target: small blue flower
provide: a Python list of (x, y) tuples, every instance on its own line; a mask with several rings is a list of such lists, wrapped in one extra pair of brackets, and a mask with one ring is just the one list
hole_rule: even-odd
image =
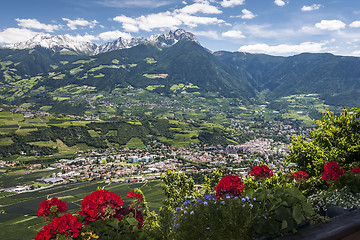
[(219, 202), (223, 205), (225, 205), (225, 201), (223, 201)]
[(249, 201), (250, 200), (248, 196), (245, 197), (246, 201)]
[(191, 211), (190, 214), (193, 215), (194, 213), (194, 211)]
[(179, 208), (178, 206), (175, 210), (178, 212), (181, 210), (180, 206)]
[(212, 194), (206, 194), (205, 193), (204, 198), (209, 200), (213, 197)]
[(242, 207), (245, 207), (245, 204), (243, 204)]
[(256, 198), (254, 196), (253, 200), (256, 201)]
[(194, 202), (193, 201), (192, 206), (196, 206), (197, 204), (198, 203)]
[(210, 230), (210, 227), (206, 227), (207, 230)]
[(185, 209), (184, 214), (187, 214), (187, 211)]
[(209, 204), (205, 201), (203, 202), (204, 206), (207, 206)]
[(239, 198), (240, 197), (236, 196), (232, 199), (234, 200), (238, 200)]
[(241, 201), (244, 202), (246, 201), (245, 198), (241, 198)]
[(230, 196), (226, 196), (227, 200), (228, 199), (232, 198)]
[(250, 203), (249, 206), (252, 210), (253, 206), (252, 203), (251, 205)]
[(267, 216), (264, 216), (264, 219), (267, 219)]

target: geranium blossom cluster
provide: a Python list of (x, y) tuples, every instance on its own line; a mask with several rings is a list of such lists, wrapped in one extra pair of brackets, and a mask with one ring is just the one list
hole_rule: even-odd
[(60, 239), (64, 239), (64, 237), (77, 238), (79, 235), (82, 228), (82, 224), (78, 221), (76, 216), (74, 216), (70, 213), (67, 213), (60, 217), (55, 218), (52, 222), (42, 228), (37, 234), (35, 238), (35, 240), (48, 240), (52, 238)]
[(335, 162), (326, 162), (324, 166), (324, 171), (325, 171), (322, 176), (322, 180), (326, 181), (329, 184), (333, 184), (338, 178), (339, 177), (343, 175), (345, 171), (344, 169), (340, 169), (339, 165)]
[(241, 195), (245, 187), (241, 179), (238, 175), (227, 175), (222, 178), (215, 188), (216, 193), (216, 197), (219, 198), (226, 196), (224, 195), (235, 196), (233, 197)]
[(86, 223), (95, 221), (99, 219), (103, 220), (108, 218), (115, 217), (121, 220), (121, 215), (118, 214), (118, 211), (122, 208), (123, 200), (117, 194), (110, 192), (106, 190), (99, 190), (92, 193), (84, 198), (81, 204), (82, 211), (79, 212), (79, 216), (80, 215), (86, 216), (85, 221)]
[(260, 180), (268, 178), (271, 178), (273, 175), (273, 171), (268, 168), (268, 166), (264, 165), (260, 165), (262, 166), (257, 166), (253, 167), (250, 171), (250, 175), (254, 177), (255, 180)]
[(305, 182), (307, 177), (309, 176), (306, 172), (302, 171), (297, 171), (293, 173), (293, 176), (296, 182)]
[[(142, 227), (144, 222), (142, 213), (138, 208), (142, 207), (137, 205), (134, 206), (130, 205), (126, 207), (123, 207), (123, 200), (116, 194), (103, 189), (104, 190), (98, 190), (85, 197), (82, 202), (81, 205), (82, 210), (77, 215), (86, 217), (80, 223), (76, 217), (68, 213), (56, 218), (37, 233), (35, 240), (64, 239), (77, 238), (79, 235), (81, 230), (87, 228), (87, 225), (95, 221), (105, 221), (111, 219), (121, 221), (123, 217), (128, 215), (131, 213), (137, 221), (139, 230)], [(38, 215), (48, 217), (53, 212), (59, 215), (61, 212), (66, 212), (66, 203), (56, 198), (47, 201), (43, 201), (38, 211)], [(136, 203), (143, 201), (143, 194), (132, 191), (127, 194), (127, 197), (136, 199)], [(91, 236), (97, 236), (94, 232)], [(88, 231), (81, 236), (88, 234)]]
[(66, 212), (67, 206), (67, 204), (63, 201), (58, 199), (58, 198), (55, 197), (50, 200), (45, 200), (40, 203), (40, 207), (37, 212), (37, 215), (40, 217), (44, 217), (46, 221), (47, 220), (51, 220), (58, 216), (62, 212)]
[(352, 174), (356, 176), (356, 175), (360, 175), (360, 167), (354, 167), (351, 171)]
[(129, 198), (134, 198), (138, 200), (140, 202), (142, 202), (143, 198), (142, 194), (134, 192), (135, 191), (132, 191), (128, 193), (127, 196)]

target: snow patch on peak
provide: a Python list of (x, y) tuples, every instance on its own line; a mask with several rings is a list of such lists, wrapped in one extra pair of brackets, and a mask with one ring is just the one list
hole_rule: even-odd
[(5, 46), (12, 49), (32, 49), (36, 47), (41, 47), (46, 48), (52, 50), (56, 52), (67, 50), (69, 51), (73, 51), (79, 54), (92, 54), (98, 46), (88, 42), (81, 42), (77, 40), (72, 36), (68, 34), (63, 35), (59, 35), (53, 36), (49, 34), (39, 34), (26, 41)]

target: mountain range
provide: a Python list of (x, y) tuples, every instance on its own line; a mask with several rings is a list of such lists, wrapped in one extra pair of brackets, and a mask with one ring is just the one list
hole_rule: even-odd
[(38, 47), (49, 49), (55, 52), (70, 51), (80, 55), (94, 55), (111, 51), (131, 48), (144, 43), (150, 43), (159, 47), (168, 47), (173, 45), (182, 40), (194, 41), (194, 42), (198, 43), (195, 37), (192, 33), (187, 32), (182, 29), (180, 29), (163, 34), (152, 35), (147, 38), (140, 37), (134, 38), (124, 38), (120, 37), (112, 42), (109, 42), (99, 46), (89, 42), (83, 42), (70, 35), (59, 35), (53, 36), (49, 34), (40, 34), (26, 41), (8, 45), (4, 48), (17, 49), (32, 49)]
[[(34, 93), (39, 93), (41, 97), (48, 95), (53, 97), (46, 99), (58, 99), (59, 93), (70, 86), (85, 87), (90, 87), (99, 94), (113, 94), (115, 90), (132, 88), (137, 89), (145, 89), (153, 95), (159, 94), (171, 96), (186, 93), (197, 93), (204, 97), (217, 95), (227, 98), (236, 98), (244, 104), (258, 102), (261, 96), (269, 101), (294, 94), (317, 94), (328, 104), (342, 106), (358, 106), (360, 101), (360, 59), (355, 57), (336, 56), (328, 53), (307, 53), (286, 57), (223, 51), (211, 52), (200, 45), (193, 34), (180, 29), (163, 34), (155, 35), (145, 38), (120, 39), (98, 46), (91, 43), (83, 43), (68, 35), (57, 36), (39, 35), (25, 42), (7, 46), (0, 49), (0, 83), (2, 87), (0, 101), (4, 103), (33, 105), (37, 101)], [(68, 99), (68, 95), (59, 97)], [(69, 99), (70, 105), (74, 99)]]

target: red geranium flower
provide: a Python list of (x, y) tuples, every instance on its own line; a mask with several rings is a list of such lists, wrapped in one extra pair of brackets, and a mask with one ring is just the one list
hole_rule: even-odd
[(306, 179), (309, 175), (305, 172), (303, 171), (298, 171), (294, 173), (293, 172), (293, 176), (296, 182), (301, 182), (306, 181)]
[(56, 217), (62, 212), (66, 212), (67, 205), (64, 201), (60, 200), (59, 199), (54, 197), (50, 200), (45, 200), (40, 203), (40, 207), (37, 212), (37, 215), (41, 217), (45, 217), (45, 220), (50, 219), (52, 219)]
[(79, 215), (83, 215), (86, 216), (85, 223), (88, 223), (100, 219), (105, 220), (103, 219), (108, 219), (116, 215), (116, 211), (121, 209), (123, 204), (123, 200), (117, 194), (110, 192), (106, 190), (99, 190), (92, 193), (84, 198), (81, 204), (82, 211), (79, 212)]
[(134, 191), (130, 191), (132, 192), (128, 192), (127, 197), (130, 198), (134, 198), (138, 199), (139, 202), (142, 202), (143, 198), (142, 194), (138, 193), (134, 193)]
[(355, 176), (360, 174), (360, 168), (358, 167), (354, 167), (351, 171), (352, 174), (355, 175)]
[(237, 196), (241, 195), (245, 187), (241, 179), (238, 175), (227, 175), (222, 178), (215, 188), (217, 198), (223, 197), (225, 195)]
[(273, 175), (273, 171), (268, 168), (268, 166), (264, 165), (260, 165), (262, 166), (257, 166), (253, 167), (250, 171), (250, 175), (254, 177), (255, 180), (261, 180), (267, 178), (271, 178)]
[(63, 237), (59, 237), (59, 235), (66, 236), (68, 236), (72, 238), (76, 238), (79, 236), (82, 225), (77, 219), (75, 215), (74, 217), (71, 213), (67, 213), (60, 217), (55, 218), (52, 222), (45, 226), (38, 232), (35, 238), (35, 240), (48, 240), (52, 238), (61, 239), (63, 239)]
[(335, 162), (328, 162), (324, 165), (324, 169), (325, 171), (322, 176), (322, 180), (326, 181), (329, 184), (331, 184), (335, 182), (338, 178), (344, 174), (345, 170), (341, 169), (340, 169), (339, 165)]

